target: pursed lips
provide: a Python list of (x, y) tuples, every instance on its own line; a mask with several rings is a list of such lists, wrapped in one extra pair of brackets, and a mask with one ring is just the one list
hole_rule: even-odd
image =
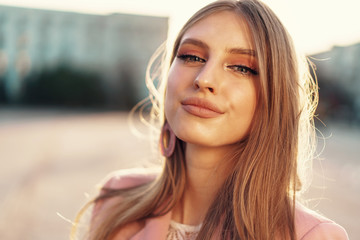
[(224, 113), (224, 112), (219, 109), (216, 105), (208, 100), (207, 100), (203, 98), (191, 97), (183, 100), (181, 103), (184, 110), (193, 115), (197, 116), (201, 118), (213, 118), (218, 116)]

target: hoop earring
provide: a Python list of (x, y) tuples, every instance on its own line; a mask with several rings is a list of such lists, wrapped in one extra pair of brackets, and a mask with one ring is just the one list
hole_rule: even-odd
[(162, 155), (168, 158), (169, 157), (173, 154), (175, 147), (175, 143), (176, 137), (174, 133), (167, 122), (163, 125), (160, 137), (160, 143), (161, 151)]

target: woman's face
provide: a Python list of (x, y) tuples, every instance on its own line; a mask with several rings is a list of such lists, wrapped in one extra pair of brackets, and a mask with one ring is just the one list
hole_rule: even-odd
[(233, 13), (228, 11), (223, 11), (211, 15), (199, 21), (186, 31), (181, 40), (177, 54), (170, 68), (165, 99), (165, 115), (172, 129), (177, 137), (188, 143), (196, 144), (209, 147), (219, 147), (233, 144), (241, 140), (247, 135), (252, 122), (256, 106), (258, 78), (257, 69), (257, 63), (249, 32), (245, 23)]

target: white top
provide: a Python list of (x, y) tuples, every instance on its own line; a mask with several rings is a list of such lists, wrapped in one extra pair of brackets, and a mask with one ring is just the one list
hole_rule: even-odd
[(171, 220), (167, 237), (167, 240), (195, 240), (199, 232), (202, 225), (202, 224), (196, 226), (183, 224)]

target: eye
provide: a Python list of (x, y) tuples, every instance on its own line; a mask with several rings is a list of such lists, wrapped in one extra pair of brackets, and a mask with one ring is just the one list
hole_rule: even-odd
[(255, 70), (249, 67), (241, 65), (230, 65), (226, 67), (234, 71), (244, 75), (250, 75), (248, 74), (254, 75), (258, 75), (258, 72)]
[(181, 54), (183, 55), (178, 55), (177, 57), (185, 62), (190, 62), (188, 63), (194, 62), (205, 63), (206, 61), (206, 60), (195, 55), (187, 54)]

